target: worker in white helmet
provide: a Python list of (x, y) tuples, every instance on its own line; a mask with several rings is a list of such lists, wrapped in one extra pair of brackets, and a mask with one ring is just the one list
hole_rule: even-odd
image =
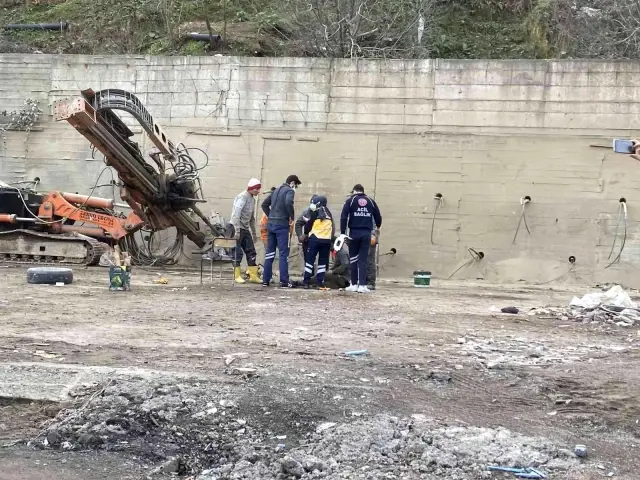
[(256, 263), (256, 251), (254, 242), (257, 240), (255, 216), (255, 198), (260, 194), (261, 186), (260, 180), (253, 178), (248, 181), (247, 189), (236, 196), (234, 200), (233, 205), (229, 228), (231, 234), (236, 239), (237, 243), (235, 250), (233, 263), (234, 269), (234, 275), (236, 283), (246, 283), (242, 275), (241, 264), (244, 252), (247, 258), (249, 280), (250, 283), (261, 283), (258, 273), (258, 267)]

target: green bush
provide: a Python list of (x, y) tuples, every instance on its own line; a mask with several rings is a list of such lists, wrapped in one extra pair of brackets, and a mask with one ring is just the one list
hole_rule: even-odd
[(184, 43), (180, 49), (180, 54), (190, 56), (201, 56), (205, 55), (206, 51), (206, 42), (189, 40), (185, 43)]

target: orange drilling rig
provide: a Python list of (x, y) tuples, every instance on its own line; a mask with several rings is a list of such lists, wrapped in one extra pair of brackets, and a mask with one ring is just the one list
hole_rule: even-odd
[[(206, 249), (210, 239), (223, 233), (223, 226), (212, 224), (197, 205), (204, 202), (198, 168), (191, 154), (198, 150), (206, 156), (206, 152), (180, 144), (174, 145), (135, 95), (120, 89), (108, 89), (103, 91), (84, 90), (78, 98), (56, 102), (54, 108), (55, 121), (66, 121), (88, 140), (92, 146), (104, 155), (106, 165), (118, 171), (120, 197), (131, 210), (127, 215), (116, 211), (114, 200), (72, 193), (56, 191), (40, 194), (28, 188), (18, 188), (0, 182), (0, 261), (97, 265), (102, 254), (112, 245), (119, 244), (122, 250), (130, 252), (135, 263), (155, 263), (150, 247), (144, 248), (134, 238), (134, 233), (141, 230), (147, 234), (143, 237), (150, 243), (154, 233), (174, 226), (177, 234), (173, 246), (167, 249), (160, 263), (172, 263), (182, 251), (184, 235), (202, 249)], [(149, 156), (151, 162), (146, 161), (137, 143), (132, 140), (133, 133), (115, 111), (127, 112), (136, 119), (155, 146)]]

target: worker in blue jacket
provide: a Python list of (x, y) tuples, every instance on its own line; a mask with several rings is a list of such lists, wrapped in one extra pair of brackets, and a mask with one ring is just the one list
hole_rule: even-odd
[(382, 217), (376, 202), (365, 194), (364, 188), (360, 183), (353, 187), (352, 194), (345, 203), (341, 215), (340, 228), (341, 234), (345, 234), (348, 227), (351, 240), (349, 244), (350, 267), (351, 273), (351, 285), (345, 289), (352, 292), (366, 293), (370, 292), (366, 285), (367, 275), (367, 263), (372, 234), (372, 218), (376, 228), (376, 234), (382, 223)]
[(267, 245), (265, 253), (265, 259), (262, 286), (269, 286), (272, 276), (273, 263), (275, 258), (276, 247), (279, 251), (279, 262), (280, 286), (286, 288), (294, 288), (289, 280), (288, 261), (290, 242), (290, 227), (295, 219), (294, 206), (295, 190), (302, 184), (297, 175), (290, 175), (282, 185), (275, 189), (272, 194), (263, 201), (261, 207), (267, 218)]

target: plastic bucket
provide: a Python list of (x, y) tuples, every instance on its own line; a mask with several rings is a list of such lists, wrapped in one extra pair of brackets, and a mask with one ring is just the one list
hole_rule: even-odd
[(426, 288), (430, 286), (431, 272), (429, 271), (414, 271), (413, 275), (414, 281), (414, 287), (421, 288)]

